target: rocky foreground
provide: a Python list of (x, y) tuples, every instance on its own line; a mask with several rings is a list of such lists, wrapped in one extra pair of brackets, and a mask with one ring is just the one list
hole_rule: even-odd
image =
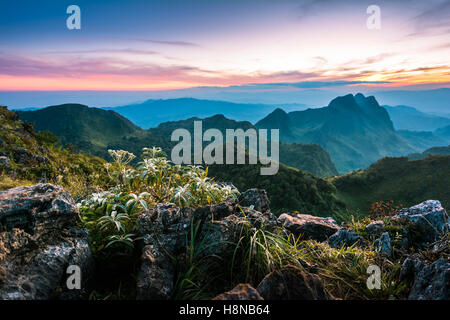
[[(256, 229), (263, 228), (318, 242), (333, 248), (342, 248), (350, 246), (363, 247), (370, 241), (374, 242), (379, 256), (389, 259), (400, 249), (417, 248), (415, 252), (402, 257), (401, 279), (408, 283), (408, 291), (405, 297), (412, 300), (435, 299), (449, 299), (450, 285), (450, 264), (448, 260), (449, 243), (448, 238), (450, 218), (438, 200), (429, 200), (412, 207), (403, 209), (390, 219), (394, 221), (403, 221), (411, 227), (398, 229), (402, 234), (401, 241), (392, 240), (386, 229), (385, 221), (374, 221), (364, 227), (364, 238), (354, 230), (338, 225), (334, 219), (294, 213), (285, 213), (277, 217), (271, 213), (269, 201), (264, 190), (250, 189), (241, 195), (239, 199), (230, 199), (214, 206), (204, 206), (194, 209), (177, 207), (173, 204), (161, 204), (141, 212), (138, 218), (139, 235), (142, 239), (139, 246), (141, 260), (136, 282), (136, 299), (173, 299), (177, 262), (185, 258), (186, 244), (195, 226), (197, 240), (204, 248), (201, 253), (205, 259), (220, 257), (224, 260), (231, 258), (245, 228)], [(30, 187), (19, 187), (0, 192), (0, 299), (6, 300), (45, 299), (85, 299), (89, 296), (96, 269), (86, 230), (82, 227), (77, 206), (69, 193), (59, 186), (48, 184), (38, 184)], [(328, 300), (337, 299), (326, 288), (315, 265), (304, 261), (301, 268), (288, 264), (269, 273), (260, 282), (252, 285), (243, 283), (213, 298), (217, 300), (252, 300), (271, 299)], [(82, 273), (80, 289), (68, 289), (68, 266), (78, 265)]]

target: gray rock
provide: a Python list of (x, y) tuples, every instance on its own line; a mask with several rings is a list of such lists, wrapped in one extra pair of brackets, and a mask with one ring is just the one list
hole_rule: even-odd
[(386, 256), (389, 257), (392, 255), (392, 249), (390, 237), (388, 233), (386, 232), (384, 232), (379, 239), (376, 240), (375, 243), (376, 248), (381, 252), (381, 254)]
[(384, 230), (385, 226), (385, 223), (381, 220), (376, 220), (378, 221), (374, 221), (367, 225), (366, 228), (367, 232), (371, 235), (377, 235), (381, 234)]
[(191, 210), (187, 208), (182, 209), (172, 204), (161, 204), (140, 214), (138, 218), (139, 235), (143, 237), (144, 246), (142, 252), (140, 270), (137, 277), (137, 300), (144, 300), (151, 299), (166, 300), (171, 298), (174, 284), (175, 268), (173, 257), (183, 252), (190, 227), (190, 218)]
[[(0, 299), (13, 300), (28, 300), (57, 298), (62, 299), (76, 299), (86, 297), (88, 290), (88, 283), (92, 276), (94, 267), (91, 249), (88, 243), (86, 231), (78, 229), (77, 225), (80, 221), (77, 207), (68, 192), (61, 187), (49, 184), (39, 184), (34, 186), (13, 188), (0, 193), (0, 248), (0, 264), (4, 278), (0, 283)], [(81, 270), (81, 289), (69, 290), (66, 285), (67, 269), (71, 265), (77, 265)]]
[(196, 245), (201, 244), (202, 250), (197, 253), (200, 259), (212, 259), (211, 267), (218, 272), (223, 272), (224, 260), (231, 259), (235, 248), (244, 227), (258, 228), (264, 225), (276, 227), (272, 222), (277, 219), (269, 212), (263, 213), (245, 207), (241, 209), (236, 200), (228, 200), (217, 205), (200, 207), (194, 210), (187, 208), (182, 209), (172, 204), (161, 204), (140, 214), (138, 219), (139, 235), (143, 238), (142, 261), (141, 267), (137, 277), (137, 299), (143, 300), (152, 299), (170, 299), (173, 293), (175, 278), (175, 264), (183, 259), (186, 251), (187, 240), (191, 237), (191, 228), (196, 231)]
[(360, 240), (360, 238), (355, 232), (355, 231), (344, 228), (341, 228), (334, 234), (328, 239), (328, 243), (331, 247), (336, 248), (340, 248), (343, 246), (350, 246), (356, 243)]
[(442, 257), (429, 265), (419, 259), (407, 258), (402, 265), (401, 274), (401, 279), (407, 279), (413, 282), (408, 298), (410, 300), (450, 300), (450, 263), (446, 262)]
[(403, 219), (417, 224), (422, 231), (422, 241), (425, 243), (433, 242), (440, 238), (444, 234), (449, 231), (450, 218), (440, 202), (436, 200), (428, 200), (412, 207), (400, 210), (392, 219)]
[(261, 296), (266, 300), (335, 300), (324, 287), (318, 275), (306, 273), (296, 267), (291, 265), (288, 265), (280, 269), (272, 272), (265, 277), (258, 286), (257, 289)]
[(264, 300), (260, 295), (258, 291), (250, 285), (248, 284), (238, 284), (236, 287), (229, 291), (221, 294), (212, 299), (213, 300)]
[(0, 167), (4, 167), (9, 168), (10, 166), (10, 159), (6, 156), (0, 156)]
[(14, 152), (14, 161), (19, 164), (31, 166), (36, 165), (45, 164), (49, 162), (47, 158), (43, 156), (35, 155), (37, 154), (32, 153), (25, 148), (17, 148)]
[(239, 205), (246, 207), (250, 207), (255, 210), (260, 212), (265, 213), (270, 211), (270, 202), (268, 198), (267, 193), (264, 189), (257, 189), (253, 188), (255, 189), (250, 189), (244, 192), (239, 198)]
[(327, 240), (330, 236), (337, 232), (340, 228), (335, 221), (335, 220), (329, 217), (325, 218), (304, 214), (290, 215), (285, 213), (280, 215), (278, 219), (278, 223), (291, 232), (297, 237), (302, 235), (302, 239), (310, 239), (318, 241), (323, 241)]

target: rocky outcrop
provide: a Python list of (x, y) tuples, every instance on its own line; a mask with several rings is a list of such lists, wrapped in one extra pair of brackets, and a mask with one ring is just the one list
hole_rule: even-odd
[(270, 202), (268, 198), (266, 190), (262, 189), (258, 189), (254, 188), (255, 189), (250, 189), (241, 194), (239, 198), (239, 202), (241, 206), (248, 207), (262, 213), (270, 212)]
[[(74, 299), (84, 297), (88, 291), (87, 285), (92, 275), (93, 269), (93, 259), (85, 230), (80, 230), (77, 226), (80, 220), (77, 207), (68, 192), (61, 187), (49, 184), (39, 184), (29, 187), (17, 187), (0, 193), (0, 299), (13, 300), (58, 298), (63, 299)], [(71, 274), (68, 269), (69, 266), (77, 266), (81, 272), (81, 289), (69, 289), (66, 283), (67, 279)]]
[(251, 286), (252, 285), (246, 284), (238, 284), (236, 287), (229, 291), (221, 294), (212, 299), (214, 300), (264, 300), (256, 289)]
[(272, 272), (265, 277), (258, 286), (257, 290), (265, 300), (334, 300), (324, 287), (318, 275), (306, 273), (294, 266), (289, 265)]
[(433, 242), (440, 238), (444, 234), (449, 231), (450, 218), (440, 202), (435, 200), (428, 200), (412, 207), (400, 210), (392, 219), (405, 220), (411, 222), (419, 228), (420, 232), (420, 239), (423, 243), (420, 245), (425, 245), (428, 243)]
[(384, 232), (381, 236), (380, 238), (375, 241), (375, 246), (379, 252), (383, 255), (388, 257), (392, 255), (392, 249), (390, 237), (388, 233), (389, 232)]
[(366, 226), (366, 231), (369, 233), (367, 234), (374, 236), (379, 235), (384, 232), (385, 227), (385, 223), (381, 220), (377, 220), (372, 222)]
[(43, 164), (48, 163), (48, 159), (46, 157), (37, 155), (32, 153), (28, 150), (25, 148), (17, 148), (14, 152), (14, 161), (19, 164), (30, 166)]
[(278, 223), (291, 232), (298, 238), (301, 234), (302, 239), (310, 239), (318, 241), (323, 241), (327, 240), (330, 236), (337, 232), (340, 228), (335, 221), (335, 220), (329, 217), (325, 218), (304, 214), (291, 215), (284, 213), (278, 219)]
[(170, 298), (173, 290), (175, 273), (175, 260), (176, 255), (182, 253), (186, 244), (187, 235), (190, 225), (191, 209), (182, 209), (172, 204), (162, 204), (141, 213), (138, 219), (139, 233), (143, 238), (142, 261), (139, 273), (137, 279), (137, 299), (151, 299), (166, 300)]
[[(137, 299), (168, 299), (172, 296), (175, 277), (175, 267), (178, 260), (183, 254), (187, 244), (186, 240), (191, 238), (191, 231), (195, 231), (195, 241), (202, 244), (202, 250), (198, 253), (199, 257), (219, 257), (223, 259), (231, 258), (237, 242), (242, 235), (242, 231), (245, 226), (259, 228), (263, 226), (270, 228), (276, 227), (276, 218), (268, 211), (262, 213), (247, 207), (242, 208), (236, 199), (231, 199), (215, 205), (200, 207), (196, 209), (180, 208), (172, 204), (162, 204), (141, 213), (138, 219), (139, 234), (143, 239), (142, 262), (137, 281)], [(217, 267), (223, 267), (222, 263)]]
[(328, 243), (331, 247), (336, 248), (340, 248), (343, 246), (350, 246), (356, 244), (360, 239), (360, 238), (356, 233), (356, 232), (350, 229), (344, 228), (342, 228), (334, 234), (328, 239)]
[(406, 279), (412, 281), (412, 286), (408, 298), (410, 300), (450, 300), (450, 263), (446, 262), (442, 257), (429, 265), (428, 265), (423, 261), (413, 258), (407, 258), (402, 265), (401, 274), (401, 279)]

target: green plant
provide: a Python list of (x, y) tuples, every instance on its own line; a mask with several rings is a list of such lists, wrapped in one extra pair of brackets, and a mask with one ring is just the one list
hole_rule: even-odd
[(137, 215), (143, 210), (162, 202), (172, 202), (182, 207), (195, 207), (207, 204), (215, 204), (235, 195), (236, 191), (232, 190), (229, 186), (221, 186), (208, 177), (208, 171), (199, 166), (187, 166), (173, 165), (166, 157), (164, 152), (158, 147), (144, 149), (136, 168), (131, 167), (130, 163), (136, 158), (134, 154), (121, 150), (107, 150), (114, 161), (105, 164), (109, 177), (116, 182), (114, 186), (108, 190), (92, 194), (89, 198), (80, 202), (79, 206), (82, 219), (90, 232), (95, 251), (103, 250), (109, 248), (114, 244), (123, 243), (130, 247), (134, 242), (132, 237), (136, 232), (136, 225)]

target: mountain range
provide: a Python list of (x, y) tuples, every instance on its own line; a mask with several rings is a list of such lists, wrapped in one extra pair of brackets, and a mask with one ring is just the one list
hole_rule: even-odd
[(349, 95), (338, 97), (332, 100), (327, 107), (286, 113), (281, 109), (277, 109), (263, 119), (256, 123), (255, 127), (264, 129), (280, 128), (280, 140), (287, 142), (312, 143), (319, 144), (329, 153), (339, 172), (346, 172), (367, 167), (374, 162), (385, 156), (399, 156), (411, 153), (419, 149), (412, 145), (395, 131), (393, 124), (386, 110), (380, 106), (373, 96), (367, 97), (361, 94)]
[[(438, 198), (447, 206), (450, 202), (450, 196), (447, 189), (449, 163), (448, 148), (433, 148), (423, 153), (420, 160), (410, 161), (406, 158), (387, 158), (380, 160), (366, 169), (339, 176), (324, 179), (316, 177), (321, 173), (325, 176), (335, 175), (329, 155), (318, 144), (281, 143), (280, 147), (282, 159), (278, 173), (272, 176), (260, 176), (259, 171), (261, 165), (209, 165), (209, 175), (220, 181), (231, 182), (241, 190), (252, 188), (262, 188), (267, 190), (273, 211), (277, 214), (294, 210), (321, 216), (339, 216), (347, 214), (347, 210), (355, 210), (367, 215), (371, 202), (392, 200), (407, 205), (416, 203), (426, 198)], [(20, 118), (36, 118), (36, 127), (46, 124), (47, 128), (56, 132), (61, 140), (71, 143), (79, 142), (88, 152), (97, 153), (102, 146), (106, 146), (102, 156), (108, 158), (107, 148), (128, 150), (139, 154), (143, 146), (163, 146), (166, 151), (171, 149), (166, 135), (174, 129), (184, 127), (190, 131), (196, 118), (164, 123), (149, 130), (142, 130), (115, 112), (96, 109), (78, 105), (64, 105), (59, 107), (64, 110), (57, 113), (58, 118), (52, 117), (52, 113), (46, 114), (47, 121), (43, 115), (38, 117), (33, 114), (20, 113)], [(203, 120), (204, 127), (229, 128), (253, 128), (251, 122), (239, 122), (228, 119), (221, 114)], [(66, 159), (59, 166), (81, 166), (77, 162), (66, 164), (69, 158), (84, 156), (62, 150), (57, 152)], [(49, 144), (56, 140), (51, 134), (41, 130), (38, 136), (42, 143)], [(22, 128), (31, 132), (33, 128), (24, 123), (10, 121), (9, 126)], [(106, 132), (115, 126), (121, 130), (107, 142)], [(71, 186), (78, 194), (82, 193), (84, 187), (75, 179)], [(90, 124), (97, 126), (88, 130), (85, 126), (89, 123), (87, 118), (98, 119)], [(57, 178), (62, 167), (46, 177)], [(79, 118), (73, 122), (79, 129), (67, 125), (75, 116)], [(102, 172), (102, 164), (99, 158), (97, 171)], [(12, 147), (8, 147), (2, 151), (8, 156)], [(51, 155), (52, 161), (59, 161), (56, 156)], [(43, 150), (44, 146), (36, 146), (37, 150)], [(302, 165), (305, 169), (298, 169), (293, 167)], [(314, 175), (304, 170), (317, 171)], [(31, 112), (43, 113), (43, 109)], [(94, 135), (96, 139), (90, 139), (89, 135)], [(328, 170), (327, 175), (320, 170)], [(1, 139), (5, 141), (10, 134)], [(307, 164), (313, 167), (308, 170)], [(81, 169), (87, 164), (82, 163)], [(38, 145), (40, 141), (32, 143)], [(289, 163), (288, 167), (283, 162)]]
[[(71, 143), (83, 151), (104, 157), (108, 156), (106, 149), (123, 148), (139, 154), (142, 147), (156, 145), (163, 147), (168, 153), (174, 144), (170, 142), (171, 132), (178, 127), (193, 130), (193, 120), (204, 120), (204, 129), (217, 128), (223, 132), (228, 128), (280, 129), (280, 138), (282, 142), (280, 149), (280, 161), (285, 164), (320, 176), (331, 176), (357, 169), (365, 168), (384, 156), (402, 156), (423, 151), (431, 147), (447, 145), (449, 140), (435, 132), (396, 130), (388, 112), (396, 113), (395, 120), (401, 118), (400, 114), (407, 114), (439, 121), (431, 129), (445, 122), (445, 118), (428, 115), (407, 107), (380, 107), (375, 98), (358, 94), (339, 97), (332, 100), (327, 107), (298, 111), (286, 112), (279, 107), (254, 125), (249, 121), (240, 121), (232, 120), (223, 115), (215, 115), (204, 118), (198, 116), (159, 123), (176, 113), (178, 119), (184, 114), (206, 114), (222, 109), (228, 114), (253, 114), (252, 120), (272, 107), (267, 105), (239, 104), (226, 102), (191, 99), (148, 100), (144, 103), (108, 109), (91, 108), (77, 104), (67, 104), (28, 111), (18, 111), (19, 117), (25, 121), (34, 122), (36, 130), (49, 130), (59, 137), (62, 144)], [(156, 125), (152, 128), (142, 129), (135, 123), (148, 126)], [(127, 115), (131, 117), (133, 121), (128, 120)]]
[(450, 125), (450, 119), (445, 117), (435, 115), (422, 112), (412, 107), (400, 105), (398, 106), (394, 106), (382, 105), (382, 107), (386, 109), (393, 123), (396, 130), (421, 131), (434, 131), (437, 129)]
[(107, 110), (113, 110), (130, 120), (142, 128), (146, 129), (155, 127), (159, 124), (164, 122), (182, 120), (193, 117), (203, 118), (212, 116), (219, 113), (224, 115), (229, 118), (242, 121), (243, 120), (255, 122), (263, 117), (268, 113), (273, 110), (273, 106), (262, 104), (255, 104), (235, 103), (222, 101), (206, 100), (202, 100), (191, 98), (180, 98), (178, 99), (168, 99), (148, 100), (142, 103), (113, 107), (103, 108)]
[[(170, 157), (171, 149), (176, 143), (169, 140), (174, 129), (184, 128), (193, 133), (194, 121), (202, 120), (203, 130), (214, 128), (219, 129), (224, 135), (226, 129), (256, 129), (249, 121), (237, 121), (229, 119), (222, 115), (216, 115), (206, 118), (193, 117), (188, 119), (161, 123), (157, 127), (146, 130), (141, 129), (125, 118), (112, 110), (106, 110), (75, 104), (65, 104), (32, 111), (17, 111), (21, 120), (33, 123), (36, 130), (41, 131), (48, 130), (57, 136), (63, 145), (69, 143), (82, 151), (103, 157), (108, 158), (107, 149), (120, 149), (127, 150), (139, 155), (143, 147), (160, 146)], [(281, 143), (280, 148), (280, 161), (287, 165), (313, 174), (320, 177), (337, 175), (338, 172), (329, 155), (323, 148), (316, 144), (299, 144)]]

